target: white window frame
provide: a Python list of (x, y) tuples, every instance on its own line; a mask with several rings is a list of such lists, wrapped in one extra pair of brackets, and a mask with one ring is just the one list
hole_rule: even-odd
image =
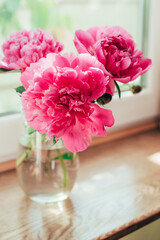
[[(153, 64), (151, 70), (147, 74), (147, 87), (140, 94), (134, 95), (129, 92), (121, 94), (123, 95), (120, 101), (118, 97), (114, 97), (111, 103), (105, 107), (112, 109), (115, 119), (115, 126), (108, 130), (111, 132), (140, 123), (150, 121), (158, 117), (160, 112), (159, 103), (160, 103), (159, 90), (160, 92), (159, 75), (159, 67), (160, 39), (160, 33), (159, 28), (160, 16), (159, 12), (160, 6), (160, 0), (151, 0), (150, 3), (149, 33), (148, 45), (149, 45), (148, 51), (148, 55), (152, 60)], [(19, 126), (21, 121), (21, 114), (13, 114), (15, 115), (5, 116), (1, 117), (0, 122), (0, 162), (7, 161), (16, 157), (16, 153), (18, 144), (18, 140), (20, 135), (20, 130)]]

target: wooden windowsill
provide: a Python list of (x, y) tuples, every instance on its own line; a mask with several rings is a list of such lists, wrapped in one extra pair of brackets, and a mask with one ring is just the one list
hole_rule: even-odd
[[(90, 147), (96, 146), (102, 144), (120, 139), (137, 134), (138, 133), (144, 132), (153, 129), (157, 129), (159, 126), (159, 122), (160, 121), (157, 120), (147, 123), (132, 127), (122, 130), (115, 132), (110, 134), (105, 137), (99, 137), (93, 138), (93, 140), (90, 145)], [(8, 161), (0, 163), (0, 173), (10, 170), (15, 169), (15, 164), (16, 160), (14, 159)]]
[(110, 240), (116, 240), (136, 230), (160, 217), (160, 161), (158, 156), (160, 155), (160, 132), (156, 130), (150, 131), (100, 145), (80, 153), (80, 166), (78, 179), (69, 199), (52, 205), (39, 205), (29, 200), (24, 194), (18, 185), (15, 170), (0, 174), (0, 211), (1, 215), (0, 220), (0, 239), (4, 240), (23, 239), (29, 240), (31, 239), (56, 240), (99, 240), (103, 239)]

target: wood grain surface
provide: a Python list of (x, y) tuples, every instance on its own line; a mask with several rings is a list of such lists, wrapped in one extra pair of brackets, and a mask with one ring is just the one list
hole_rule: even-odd
[[(91, 147), (106, 143), (120, 139), (137, 134), (138, 133), (144, 132), (153, 129), (158, 129), (159, 125), (159, 121), (160, 120), (156, 119), (153, 121), (149, 122), (134, 126), (133, 126), (129, 128), (122, 129), (109, 134), (105, 137), (94, 137), (89, 147)], [(10, 170), (15, 169), (16, 167), (16, 161), (14, 158), (13, 160), (2, 162), (0, 162), (0, 173)]]
[(50, 205), (39, 205), (29, 200), (23, 193), (18, 184), (15, 171), (6, 172), (0, 175), (0, 240), (94, 240), (109, 239), (115, 240), (131, 232), (160, 217), (160, 132), (156, 131), (150, 131), (150, 132), (138, 134), (134, 136), (108, 143), (86, 150), (80, 154), (80, 166), (78, 179), (69, 199), (61, 202)]

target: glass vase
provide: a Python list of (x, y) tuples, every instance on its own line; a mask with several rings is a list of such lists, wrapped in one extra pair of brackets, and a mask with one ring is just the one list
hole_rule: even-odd
[(34, 201), (40, 203), (50, 203), (66, 199), (69, 195), (73, 187), (77, 177), (78, 167), (79, 165), (77, 153), (73, 153), (68, 151), (65, 147), (61, 139), (54, 144), (52, 140), (47, 140), (45, 135), (41, 135), (36, 132), (31, 132), (22, 136), (20, 140), (18, 155), (16, 163), (17, 172), (20, 185), (28, 197)]

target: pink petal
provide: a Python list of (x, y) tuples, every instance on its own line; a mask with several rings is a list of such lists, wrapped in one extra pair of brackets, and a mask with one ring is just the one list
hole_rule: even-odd
[(131, 77), (129, 76), (126, 76), (122, 77), (118, 77), (120, 78), (116, 77), (113, 77), (114, 80), (117, 81), (124, 83), (127, 83), (131, 81)]
[(128, 33), (125, 29), (119, 26), (108, 27), (108, 25), (105, 32), (105, 29), (103, 29), (100, 31), (105, 33), (104, 34), (106, 37), (122, 35), (124, 37), (128, 39), (129, 37), (129, 39), (133, 39), (132, 35)]
[(87, 32), (90, 33), (96, 43), (97, 39), (97, 32), (99, 29), (99, 27), (93, 27), (89, 29), (88, 28)]
[(98, 98), (102, 96), (105, 93), (106, 89), (105, 84), (105, 80), (103, 71), (99, 70), (101, 69), (95, 68), (90, 68), (90, 69), (92, 73), (92, 78), (89, 78), (88, 81), (90, 88), (91, 94), (88, 98), (89, 101), (93, 101)]
[(107, 84), (106, 85), (106, 93), (107, 93), (113, 96), (115, 91), (115, 84), (114, 80), (110, 78)]
[(69, 53), (67, 53), (63, 54), (63, 57), (67, 58), (69, 60), (70, 64), (74, 61), (74, 59), (78, 58), (77, 57), (75, 53), (71, 52)]
[(84, 71), (90, 70), (89, 69), (90, 67), (94, 68), (98, 68), (102, 70), (103, 72), (107, 72), (106, 71), (103, 65), (103, 64), (100, 63), (96, 58), (97, 57), (91, 56), (91, 55), (87, 53), (88, 54), (82, 54), (78, 55), (78, 57), (72, 62), (71, 67), (75, 68), (77, 65)]
[(106, 57), (104, 53), (104, 51), (101, 45), (101, 41), (97, 42), (94, 46), (97, 59), (103, 64), (105, 65), (106, 63)]
[(145, 73), (151, 68), (152, 64), (152, 60), (147, 58), (146, 59), (142, 59), (141, 63), (140, 64), (140, 65), (142, 69), (140, 76), (141, 75)]
[(0, 61), (0, 68), (2, 68), (10, 70), (10, 69), (7, 63), (6, 63), (1, 60)]
[(95, 104), (92, 106), (94, 107), (94, 111), (90, 118), (91, 118), (93, 122), (92, 127), (93, 125), (92, 134), (94, 136), (104, 136), (106, 135), (106, 131), (104, 127), (106, 126), (108, 127), (112, 127), (114, 123), (114, 118), (111, 110), (105, 109), (102, 108)]
[(90, 33), (86, 32), (82, 30), (77, 30), (75, 33), (74, 43), (79, 53), (87, 53), (90, 47), (94, 44), (94, 40)]
[(121, 59), (120, 63), (120, 67), (121, 71), (125, 70), (125, 69), (129, 68), (129, 67), (131, 64), (131, 59), (129, 57), (125, 57)]
[(74, 152), (78, 152), (83, 151), (88, 147), (89, 143), (84, 137), (84, 133), (81, 130), (81, 129), (76, 126), (74, 126), (70, 131), (65, 133), (62, 138), (63, 141), (65, 146), (66, 146), (68, 150), (69, 148), (69, 151)]
[[(51, 63), (52, 66), (61, 67), (61, 68), (66, 67), (70, 67), (70, 64), (67, 58), (64, 57), (59, 54), (51, 53), (50, 52), (47, 56), (47, 59), (49, 63)], [(45, 62), (45, 57), (44, 60)]]
[(30, 68), (26, 68), (26, 70), (21, 74), (21, 78), (20, 79), (25, 89), (27, 89), (31, 83), (32, 81), (32, 85), (34, 81), (33, 80), (34, 73), (33, 70), (32, 72)]

